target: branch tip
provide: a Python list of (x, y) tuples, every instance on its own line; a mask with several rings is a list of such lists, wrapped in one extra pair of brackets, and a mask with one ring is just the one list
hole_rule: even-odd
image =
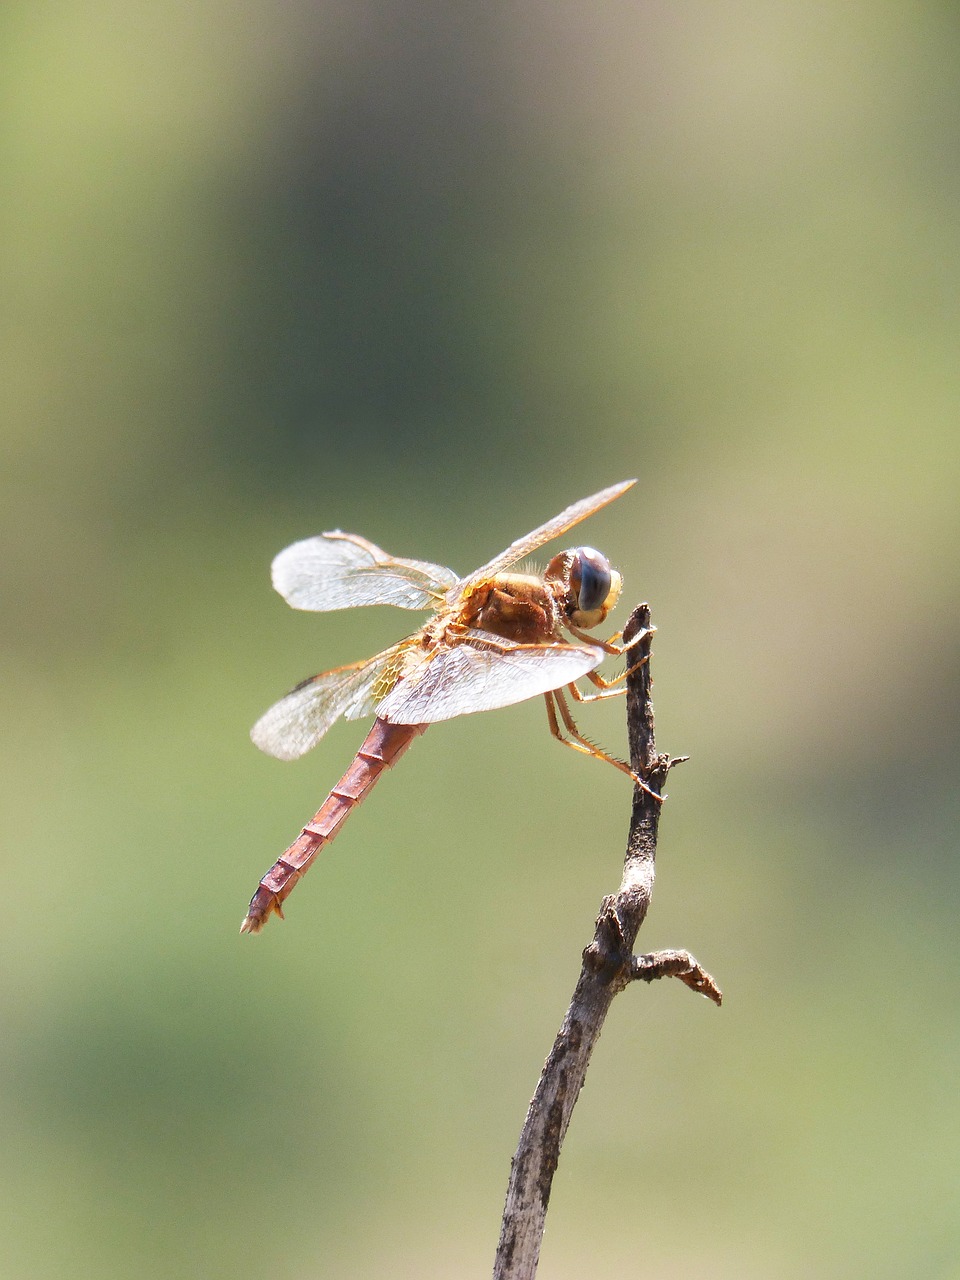
[(630, 977), (634, 980), (652, 981), (664, 977), (675, 977), (693, 990), (711, 1000), (719, 1007), (722, 1003), (722, 993), (715, 980), (687, 950), (665, 950), (633, 957), (630, 966)]

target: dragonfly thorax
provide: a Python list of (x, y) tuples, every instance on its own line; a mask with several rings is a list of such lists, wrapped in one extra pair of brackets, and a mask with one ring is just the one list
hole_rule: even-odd
[(536, 575), (505, 573), (496, 575), (477, 584), (463, 602), (456, 621), (460, 625), (484, 631), (523, 644), (546, 643), (557, 637), (563, 616), (551, 587)]

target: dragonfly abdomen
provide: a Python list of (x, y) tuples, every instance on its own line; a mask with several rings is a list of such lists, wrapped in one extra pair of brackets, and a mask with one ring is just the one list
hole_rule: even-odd
[(426, 725), (393, 724), (377, 718), (350, 766), (329, 794), (323, 804), (298, 837), (260, 881), (241, 926), (241, 932), (258, 933), (274, 912), (282, 918), (282, 904), (323, 847), (333, 839), (347, 817), (370, 790), (384, 771), (395, 763)]

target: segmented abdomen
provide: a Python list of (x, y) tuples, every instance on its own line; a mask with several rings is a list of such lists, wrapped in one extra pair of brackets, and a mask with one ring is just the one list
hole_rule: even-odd
[(426, 725), (393, 724), (377, 718), (351, 765), (298, 837), (260, 881), (241, 926), (241, 932), (258, 933), (274, 911), (282, 918), (282, 904), (323, 847), (333, 839), (347, 817), (374, 785), (384, 770), (395, 763)]

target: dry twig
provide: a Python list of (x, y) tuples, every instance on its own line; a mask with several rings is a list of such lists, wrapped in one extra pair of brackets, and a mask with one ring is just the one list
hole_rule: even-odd
[[(512, 1165), (494, 1270), (494, 1280), (533, 1280), (536, 1273), (550, 1191), (564, 1136), (595, 1044), (613, 998), (632, 981), (673, 976), (720, 1005), (722, 994), (712, 978), (687, 951), (666, 951), (634, 956), (633, 945), (648, 908), (653, 888), (657, 834), (663, 784), (670, 769), (686, 758), (656, 753), (649, 660), (636, 667), (627, 677), (627, 719), (631, 767), (647, 781), (651, 793), (636, 785), (620, 889), (602, 901), (593, 941), (585, 948), (579, 981), (531, 1102)], [(637, 606), (624, 629), (624, 641), (646, 632), (633, 652), (649, 659), (652, 636), (649, 607)]]

